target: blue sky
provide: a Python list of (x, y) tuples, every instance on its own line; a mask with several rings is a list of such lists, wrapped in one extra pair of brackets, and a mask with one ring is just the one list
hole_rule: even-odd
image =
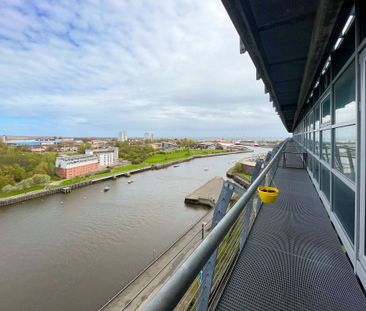
[(0, 4), (0, 134), (15, 135), (98, 136), (117, 136), (118, 131), (126, 130), (130, 136), (142, 136), (144, 132), (153, 132), (155, 136), (186, 137), (285, 137), (287, 133), (264, 93), (262, 81), (255, 81), (255, 70), (248, 55), (240, 55), (238, 36), (220, 0), (144, 0), (90, 0), (36, 1), (2, 0)]

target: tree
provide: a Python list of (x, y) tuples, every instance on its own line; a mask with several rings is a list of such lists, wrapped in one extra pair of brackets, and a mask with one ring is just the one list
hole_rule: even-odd
[(26, 172), (24, 168), (23, 168), (18, 164), (14, 164), (12, 165), (4, 166), (1, 170), (5, 176), (6, 175), (12, 176), (16, 183), (20, 181), (26, 177)]
[(57, 154), (56, 152), (50, 152), (42, 154), (34, 154), (21, 147), (15, 147), (2, 144), (0, 147), (0, 190), (7, 185), (15, 185), (16, 182), (18, 187), (22, 189), (29, 187), (29, 185), (33, 183), (32, 178), (35, 174), (39, 174), (51, 176), (55, 176), (55, 161)]
[(191, 139), (185, 138), (182, 139), (181, 139), (176, 143), (181, 147), (186, 148), (190, 148), (194, 147), (194, 146), (196, 143), (197, 142)]
[(84, 154), (86, 152), (84, 151), (91, 148), (91, 144), (88, 142), (86, 143), (82, 143), (80, 146), (79, 144), (78, 151), (80, 154)]
[(51, 180), (50, 176), (49, 176), (45, 174), (36, 174), (32, 177), (33, 185), (42, 185), (50, 182)]
[(10, 192), (18, 190), (17, 187), (9, 184), (5, 186), (2, 188), (3, 193), (4, 192)]
[(10, 176), (0, 176), (0, 188), (1, 190), (4, 186), (9, 185), (14, 185), (15, 183), (14, 179)]

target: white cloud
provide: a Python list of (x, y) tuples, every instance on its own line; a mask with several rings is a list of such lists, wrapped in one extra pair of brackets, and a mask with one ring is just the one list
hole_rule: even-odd
[[(285, 132), (281, 123), (264, 94), (262, 83), (255, 80), (254, 68), (248, 55), (239, 55), (238, 36), (220, 1), (205, 0), (109, 1), (11, 1), (0, 3), (0, 83), (1, 109), (0, 120), (21, 118), (22, 122), (28, 118), (38, 118), (40, 127), (31, 127), (35, 134), (68, 135), (115, 135), (120, 130), (127, 130), (130, 135), (140, 135), (147, 130), (162, 136), (283, 136)], [(0, 130), (9, 134), (19, 134), (16, 124), (12, 126), (5, 122)]]

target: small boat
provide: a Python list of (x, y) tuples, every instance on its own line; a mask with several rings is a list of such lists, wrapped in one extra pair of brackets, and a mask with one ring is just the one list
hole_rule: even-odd
[(208, 170), (207, 166), (205, 169), (204, 167), (204, 171), (208, 171)]
[(130, 184), (134, 182), (133, 180), (128, 180), (128, 184)]
[(110, 187), (106, 186), (104, 189), (104, 192), (106, 192), (110, 190)]
[(130, 173), (126, 173), (125, 175), (126, 177), (130, 177), (132, 175)]
[(175, 168), (180, 166), (177, 164), (176, 164), (172, 166), (175, 167)]

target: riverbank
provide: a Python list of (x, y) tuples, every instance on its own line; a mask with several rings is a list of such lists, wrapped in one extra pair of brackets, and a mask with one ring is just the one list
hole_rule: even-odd
[(253, 150), (249, 150), (242, 151), (220, 152), (209, 154), (203, 154), (193, 155), (186, 158), (167, 162), (159, 164), (158, 163), (150, 165), (144, 163), (142, 164), (136, 164), (132, 170), (130, 166), (124, 166), (113, 169), (109, 172), (101, 173), (86, 177), (82, 177), (64, 181), (58, 186), (53, 186), (52, 189), (37, 189), (37, 190), (0, 199), (0, 207), (8, 206), (29, 200), (46, 196), (58, 193), (62, 193), (65, 192), (65, 188), (69, 188), (71, 190), (90, 185), (96, 183), (111, 179), (115, 179), (121, 177), (129, 177), (129, 175), (135, 174), (149, 170), (157, 170), (165, 168), (185, 162), (191, 161), (195, 159), (202, 158), (220, 156), (228, 155), (232, 154), (253, 152)]
[(211, 226), (214, 210), (210, 210), (182, 235), (157, 258), (142, 271), (131, 281), (117, 293), (105, 304), (101, 307), (99, 311), (108, 311), (141, 310), (145, 302), (155, 293), (159, 290), (164, 283), (174, 272), (192, 253), (202, 241), (202, 223), (205, 223), (205, 236), (211, 230)]

